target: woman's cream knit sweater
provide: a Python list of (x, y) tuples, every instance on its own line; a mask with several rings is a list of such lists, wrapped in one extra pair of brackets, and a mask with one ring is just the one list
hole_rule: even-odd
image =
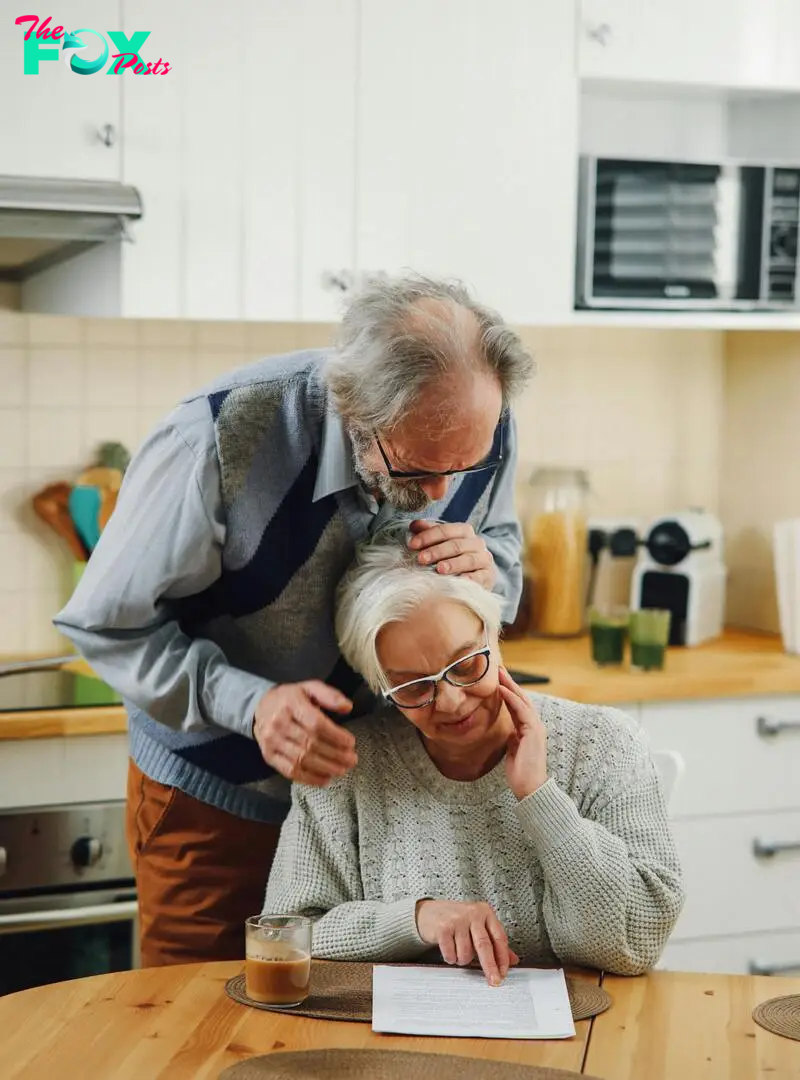
[(357, 769), (323, 789), (295, 785), (266, 892), (265, 912), (309, 914), (314, 920), (314, 956), (354, 960), (412, 960), (430, 950), (416, 932), (415, 905), (422, 898), (487, 901), (495, 909), (514, 949), (525, 962), (581, 964), (633, 976), (655, 965), (684, 903), (682, 881), (658, 776), (641, 729), (631, 718), (616, 710), (532, 695), (547, 730), (548, 782), (529, 797), (519, 802), (507, 786), (503, 761), (476, 782), (447, 780), (432, 763), (415, 728), (396, 712), (353, 723), (359, 759)]

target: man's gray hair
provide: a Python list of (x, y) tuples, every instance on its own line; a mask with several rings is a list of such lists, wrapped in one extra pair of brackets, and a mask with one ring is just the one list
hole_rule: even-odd
[(339, 413), (349, 425), (369, 431), (388, 431), (409, 416), (423, 389), (445, 373), (459, 369), (482, 370), (495, 374), (501, 388), (505, 408), (521, 393), (533, 372), (533, 359), (516, 333), (494, 311), (475, 302), (463, 284), (415, 275), (395, 278), (377, 278), (368, 282), (352, 299), (345, 311), (336, 344), (327, 366), (327, 380)]
[(356, 672), (360, 673), (375, 694), (389, 689), (389, 683), (381, 667), (377, 653), (377, 637), (387, 624), (404, 620), (424, 603), (435, 598), (453, 601), (464, 606), (483, 621), (491, 639), (500, 633), (502, 614), (502, 603), (499, 597), (469, 578), (438, 573), (434, 568), (421, 566), (417, 561), (417, 555), (407, 548), (407, 532), (396, 527), (387, 530), (359, 548), (353, 565), (338, 587), (335, 620), (336, 635), (343, 657)]

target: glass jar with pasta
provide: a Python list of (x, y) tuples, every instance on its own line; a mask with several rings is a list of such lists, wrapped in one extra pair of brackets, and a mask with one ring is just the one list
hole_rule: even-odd
[(531, 583), (532, 600), (531, 631), (542, 636), (559, 637), (577, 636), (585, 629), (586, 616), (587, 552), (587, 515), (586, 506), (589, 489), (588, 476), (584, 470), (558, 467), (536, 469), (529, 480), (524, 521), (526, 549), (526, 571)]

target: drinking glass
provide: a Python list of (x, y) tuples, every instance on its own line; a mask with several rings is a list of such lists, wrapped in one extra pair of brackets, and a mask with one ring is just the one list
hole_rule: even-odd
[(625, 606), (593, 606), (589, 613), (592, 658), (598, 666), (615, 665), (622, 664), (629, 620), (629, 611)]
[(631, 647), (631, 666), (644, 671), (663, 669), (665, 654), (670, 632), (671, 614), (670, 610), (654, 609), (642, 609), (631, 613), (629, 623), (629, 632)]
[(310, 918), (303, 916), (262, 914), (247, 919), (245, 925), (246, 950), (245, 963), (246, 993), (253, 1000), (263, 1004), (283, 1007), (300, 1005), (309, 995), (311, 960), (312, 925)]

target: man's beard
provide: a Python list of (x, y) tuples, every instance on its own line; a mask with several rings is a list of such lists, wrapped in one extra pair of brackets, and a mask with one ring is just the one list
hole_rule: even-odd
[(369, 490), (379, 492), (392, 507), (405, 512), (419, 512), (431, 505), (432, 501), (417, 480), (400, 481), (369, 469), (364, 463), (364, 457), (372, 447), (373, 441), (371, 437), (363, 432), (351, 428), (349, 433), (353, 449), (355, 470)]

